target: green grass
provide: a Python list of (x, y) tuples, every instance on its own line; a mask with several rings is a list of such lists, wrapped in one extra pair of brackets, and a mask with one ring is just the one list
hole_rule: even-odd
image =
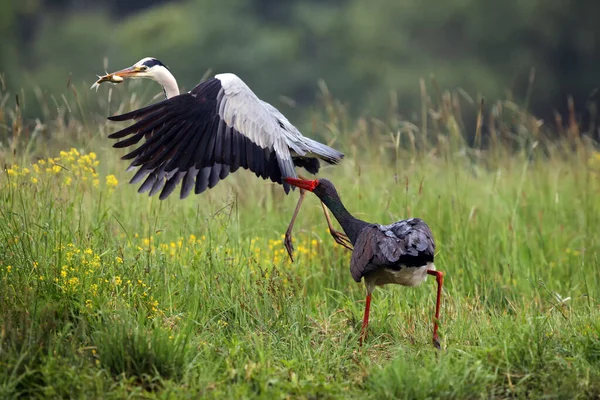
[(391, 286), (375, 290), (368, 339), (362, 349), (357, 346), (364, 303), (364, 287), (354, 282), (349, 273), (350, 253), (331, 241), (316, 198), (309, 196), (298, 220), (295, 235), (297, 262), (288, 262), (280, 240), (298, 198), (242, 170), (202, 196), (161, 201), (136, 194), (136, 187), (127, 184), (126, 165), (104, 137), (116, 127), (89, 115), (85, 124), (75, 116), (66, 125), (60, 116), (45, 116), (53, 141), (23, 135), (16, 112), (5, 109), (6, 168), (0, 172), (0, 397), (147, 398), (507, 398), (592, 398), (600, 396), (600, 201), (600, 156), (586, 138), (578, 134), (551, 142), (543, 137), (552, 130), (538, 130), (532, 117), (516, 110), (511, 124), (496, 123), (485, 150), (466, 147), (459, 116), (444, 105), (428, 105), (435, 113), (419, 128), (395, 117), (386, 122), (349, 119), (333, 101), (324, 104), (324, 124), (348, 156), (340, 166), (323, 169), (322, 174), (335, 182), (348, 208), (362, 219), (384, 223), (413, 216), (423, 217), (433, 230), (437, 244), (436, 267), (446, 273), (440, 329), (443, 352), (430, 345), (436, 286), (431, 279), (418, 288)]

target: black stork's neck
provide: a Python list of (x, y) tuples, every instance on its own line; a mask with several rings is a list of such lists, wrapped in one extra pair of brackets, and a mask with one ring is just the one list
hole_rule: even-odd
[(354, 246), (361, 230), (371, 224), (354, 217), (348, 212), (341, 200), (336, 190), (332, 186), (333, 190), (328, 190), (323, 192), (315, 191), (315, 193), (333, 214)]

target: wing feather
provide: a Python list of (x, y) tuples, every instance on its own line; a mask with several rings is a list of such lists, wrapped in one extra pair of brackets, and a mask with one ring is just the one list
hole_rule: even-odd
[(353, 249), (350, 266), (351, 275), (356, 282), (360, 282), (362, 278), (367, 272), (367, 268), (373, 261), (375, 254), (373, 243), (376, 243), (377, 237), (380, 233), (378, 229), (373, 225), (369, 225), (361, 230)]
[(406, 267), (416, 267), (425, 265), (434, 260), (435, 244), (431, 230), (423, 220), (416, 218), (399, 221), (391, 225), (384, 226), (380, 225), (369, 225), (360, 232), (353, 250), (350, 269), (354, 280), (360, 282), (362, 277), (380, 268), (400, 269)]
[[(283, 182), (283, 177), (297, 177), (295, 169), (295, 155), (306, 157), (309, 152), (314, 152), (310, 144), (288, 120), (274, 107), (260, 100), (241, 79), (232, 74), (221, 74), (198, 85), (191, 91), (143, 108), (108, 118), (113, 121), (135, 120), (133, 124), (110, 135), (111, 139), (121, 139), (112, 146), (119, 148), (127, 148), (138, 145), (121, 158), (132, 160), (131, 167), (140, 167), (132, 178), (131, 183), (138, 183), (144, 180), (138, 191), (154, 194), (162, 190), (160, 198), (166, 198), (181, 184), (180, 198), (186, 197), (193, 189), (196, 194), (212, 187), (241, 167), (252, 171), (259, 177), (283, 184), (285, 191), (289, 192), (290, 186)], [(317, 155), (329, 162), (337, 162), (344, 155), (324, 145), (320, 146), (331, 151), (327, 156)], [(301, 165), (310, 165), (304, 159), (298, 160)]]

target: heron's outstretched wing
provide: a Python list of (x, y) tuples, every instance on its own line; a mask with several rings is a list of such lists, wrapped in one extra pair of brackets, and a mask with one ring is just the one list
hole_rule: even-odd
[(356, 242), (352, 256), (350, 269), (354, 280), (360, 282), (362, 277), (375, 270), (382, 267), (397, 269), (404, 267), (413, 267), (422, 266), (434, 261), (435, 244), (431, 230), (422, 219), (412, 218), (406, 220), (402, 220), (390, 225), (371, 225), (363, 228)]
[[(220, 180), (224, 179), (229, 175), (230, 169), (228, 165), (218, 164), (212, 166), (203, 168), (199, 171), (191, 170), (187, 172), (174, 172), (183, 174), (183, 182), (180, 197), (182, 199), (188, 196), (192, 189), (198, 194), (214, 187)], [(150, 170), (142, 167), (138, 169), (134, 176), (130, 180), (131, 185), (144, 181), (138, 190), (139, 193), (149, 192), (150, 197), (162, 190), (161, 196), (167, 197), (175, 189), (177, 181), (170, 179), (175, 173), (167, 174), (163, 168)], [(164, 185), (168, 182), (176, 184), (168, 187)], [(127, 171), (134, 170), (136, 166), (130, 166)]]
[[(337, 162), (344, 155), (324, 145), (310, 140), (301, 141), (301, 145), (290, 140), (289, 123), (279, 112), (273, 112), (274, 107), (268, 107), (234, 74), (221, 74), (198, 85), (192, 91), (132, 112), (108, 118), (114, 121), (137, 120), (134, 124), (108, 137), (121, 140), (113, 147), (127, 147), (135, 145), (144, 138), (144, 142), (122, 158), (133, 159), (131, 167), (141, 167), (131, 181), (138, 182), (148, 176), (139, 191), (149, 190), (151, 194), (161, 191), (160, 198), (165, 198), (181, 183), (181, 197), (187, 196), (193, 188), (198, 194), (241, 167), (252, 171), (258, 176), (282, 184), (288, 193), (290, 187), (281, 178), (296, 177), (291, 151), (300, 158), (308, 157), (314, 152), (324, 153), (323, 159), (328, 162)], [(298, 137), (296, 141), (305, 138), (296, 130)]]

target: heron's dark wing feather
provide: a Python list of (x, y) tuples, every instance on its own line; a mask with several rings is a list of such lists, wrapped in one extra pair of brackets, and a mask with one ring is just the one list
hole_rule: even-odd
[(159, 126), (165, 122), (166, 115), (159, 110), (153, 113), (148, 114), (144, 120), (139, 121), (127, 128), (117, 132), (110, 135), (109, 134), (109, 138), (115, 139), (119, 139), (131, 134), (134, 133), (151, 132), (155, 128)]
[(163, 101), (147, 106), (137, 110), (122, 114), (108, 117), (109, 120), (114, 121), (124, 121), (133, 119), (136, 120), (147, 116), (153, 112), (161, 109), (165, 104), (168, 100)]
[[(134, 124), (110, 135), (111, 138), (123, 139), (113, 145), (120, 148), (136, 145), (144, 138), (144, 142), (123, 157), (123, 159), (133, 159), (131, 166), (140, 168), (131, 181), (138, 182), (146, 178), (139, 190), (154, 194), (162, 189), (160, 199), (165, 198), (174, 191), (177, 185), (182, 184), (180, 196), (185, 197), (193, 190), (198, 193), (215, 186), (218, 182), (241, 167), (252, 171), (258, 176), (282, 184), (282, 175), (281, 166), (290, 163), (293, 174), (293, 162), (287, 148), (283, 152), (281, 143), (260, 139), (256, 130), (250, 134), (238, 131), (239, 126), (244, 127), (248, 124), (229, 124), (217, 113), (224, 100), (220, 81), (214, 78), (200, 84), (189, 93), (179, 95), (150, 106), (118, 116), (109, 117), (113, 121), (136, 120)], [(244, 118), (242, 111), (230, 112), (231, 118)], [(284, 183), (284, 187), (287, 193), (290, 187)], [(287, 166), (288, 175), (290, 170)]]
[(406, 219), (387, 226), (377, 225), (370, 225), (362, 230), (354, 247), (351, 264), (351, 274), (358, 283), (362, 277), (379, 268), (399, 269), (403, 267), (416, 267), (423, 266), (434, 260), (435, 244), (431, 230), (423, 220), (416, 218)]
[(176, 188), (177, 184), (181, 181), (181, 187), (180, 198), (185, 198), (190, 194), (193, 189), (196, 194), (203, 193), (206, 189), (213, 188), (221, 180), (226, 178), (229, 174), (229, 166), (220, 164), (215, 164), (209, 167), (205, 167), (200, 170), (192, 167), (188, 171), (180, 172), (168, 179), (166, 174), (163, 169), (157, 171), (143, 168), (138, 169), (135, 174), (128, 183), (135, 184), (139, 183), (146, 179), (137, 192), (143, 193), (148, 191), (153, 188), (161, 176), (164, 183), (164, 188), (160, 195), (161, 199), (168, 197)]

